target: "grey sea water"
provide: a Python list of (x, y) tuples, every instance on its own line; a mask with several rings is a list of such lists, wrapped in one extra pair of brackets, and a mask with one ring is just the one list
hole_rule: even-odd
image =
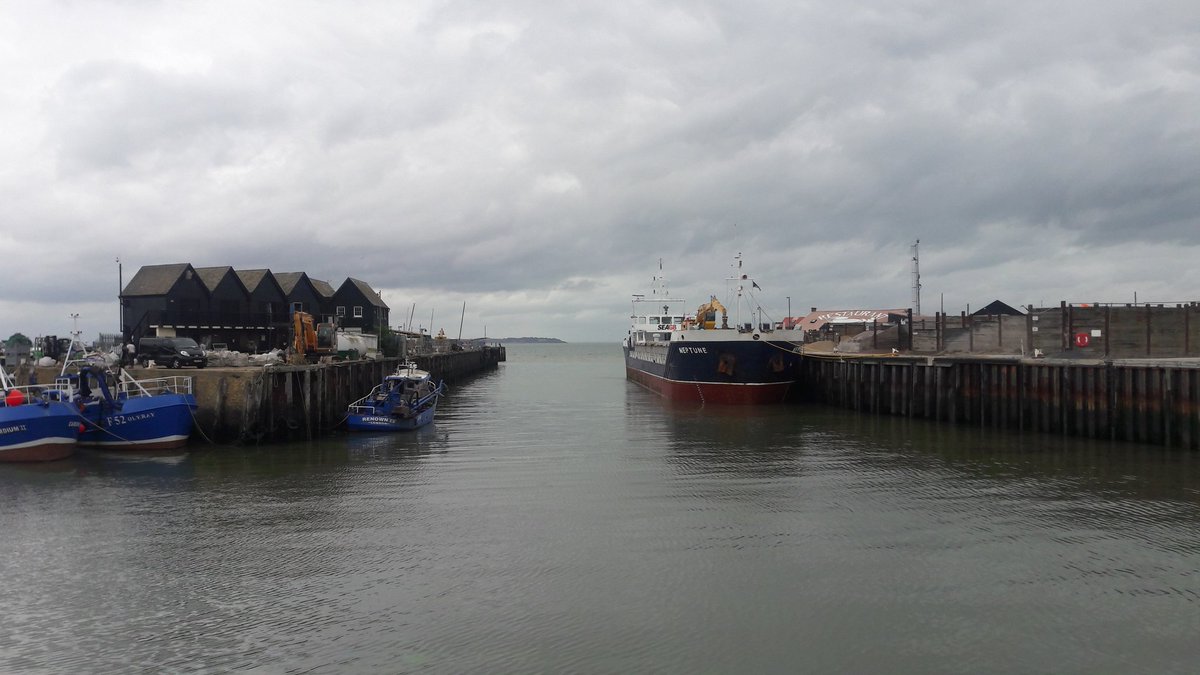
[(186, 453), (134, 456), (89, 452), (53, 465), (0, 465), (0, 671), (16, 673), (208, 672), (303, 673), (790, 673), (794, 672), (985, 673), (1192, 673), (1200, 667), (1200, 462), (1194, 452), (1001, 433), (798, 406), (745, 409), (670, 406), (625, 380), (617, 345), (511, 345), (501, 369), (453, 387), (432, 428), (405, 435), (335, 435), (312, 443), (240, 448), (195, 445)]

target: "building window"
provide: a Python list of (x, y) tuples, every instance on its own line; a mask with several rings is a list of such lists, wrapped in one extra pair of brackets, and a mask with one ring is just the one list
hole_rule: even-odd
[(336, 315), (339, 317), (344, 317), (345, 315), (345, 306), (337, 306), (336, 309)]
[(303, 312), (303, 302), (293, 302), (291, 305), (291, 310), (294, 312)]
[(353, 306), (353, 318), (363, 318), (363, 306)]

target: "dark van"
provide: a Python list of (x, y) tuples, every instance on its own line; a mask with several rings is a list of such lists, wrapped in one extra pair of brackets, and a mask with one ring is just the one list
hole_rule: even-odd
[(136, 361), (144, 367), (152, 360), (158, 365), (173, 368), (178, 368), (184, 366), (194, 366), (201, 369), (207, 365), (207, 359), (203, 350), (192, 338), (180, 337), (146, 337), (139, 340)]

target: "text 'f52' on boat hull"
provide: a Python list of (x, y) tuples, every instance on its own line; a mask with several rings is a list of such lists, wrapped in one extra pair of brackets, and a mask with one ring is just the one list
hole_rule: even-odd
[(784, 400), (797, 378), (799, 356), (795, 344), (776, 335), (773, 322), (762, 322), (763, 310), (757, 304), (751, 291), (760, 287), (742, 271), (739, 255), (736, 275), (728, 279), (734, 307), (734, 326), (729, 326), (729, 311), (714, 295), (691, 316), (679, 310), (684, 300), (667, 296), (664, 279), (656, 276), (654, 292), (650, 296), (634, 295), (630, 332), (623, 342), (627, 378), (673, 401), (741, 405), (778, 403)]

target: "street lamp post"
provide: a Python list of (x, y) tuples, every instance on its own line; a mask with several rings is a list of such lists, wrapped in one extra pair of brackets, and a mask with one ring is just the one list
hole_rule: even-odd
[(791, 305), (790, 296), (787, 296), (788, 309), (787, 316), (787, 321), (790, 325), (791, 321)]
[(123, 350), (126, 339), (125, 334), (123, 297), (121, 297), (123, 292), (123, 272), (121, 260), (117, 256), (116, 261), (118, 268), (118, 293), (119, 315), (119, 331), (121, 335), (121, 346)]

